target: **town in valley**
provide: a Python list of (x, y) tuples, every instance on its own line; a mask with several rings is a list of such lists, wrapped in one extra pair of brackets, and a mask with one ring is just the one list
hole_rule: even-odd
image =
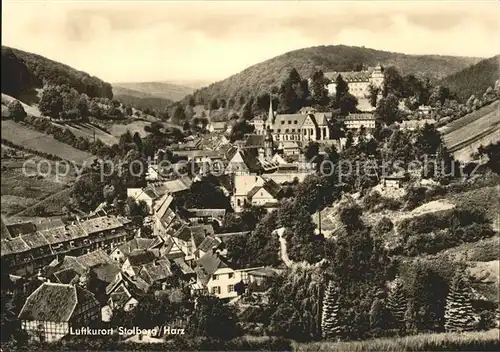
[[(211, 81), (163, 81), (110, 83), (91, 70), (61, 46), (61, 62), (11, 35), (2, 47), (1, 337), (3, 350), (298, 350), (497, 350), (500, 346), (499, 254), (500, 164), (500, 55), (463, 50), (464, 55), (405, 53), (354, 45), (312, 45), (268, 57), (240, 72)], [(118, 30), (134, 12), (124, 8), (119, 20), (112, 13), (108, 8), (71, 9), (76, 21), (96, 13), (110, 20), (107, 30)], [(185, 6), (158, 2), (147, 6), (152, 28), (162, 10)], [(177, 43), (163, 60), (163, 65), (183, 65), (176, 57), (186, 48)], [(155, 62), (130, 44), (130, 60), (141, 60), (144, 67)], [(76, 42), (90, 40), (82, 26), (66, 33)], [(132, 71), (116, 66), (109, 70), (126, 81)], [(458, 6), (453, 16), (467, 17), (465, 4)], [(277, 28), (284, 22), (284, 13), (274, 15)], [(484, 9), (498, 10), (494, 2), (485, 2)], [(230, 68), (238, 55), (224, 57)], [(141, 9), (134, 28), (142, 26)], [(260, 10), (254, 21), (268, 18)], [(284, 5), (299, 9), (300, 1)], [(230, 4), (213, 2), (216, 9)]]

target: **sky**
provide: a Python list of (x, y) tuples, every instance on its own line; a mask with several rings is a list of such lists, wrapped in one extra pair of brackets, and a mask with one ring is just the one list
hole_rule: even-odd
[(197, 1), (26, 1), (3, 0), (2, 5), (2, 44), (42, 55), (61, 62), (110, 82), (168, 81), (182, 83), (197, 81), (209, 82), (223, 79), (250, 66), (292, 50), (319, 45), (332, 45), (343, 44), (413, 54), (432, 54), (489, 57), (500, 54), (500, 1), (388, 1), (384, 2), (352, 1)]

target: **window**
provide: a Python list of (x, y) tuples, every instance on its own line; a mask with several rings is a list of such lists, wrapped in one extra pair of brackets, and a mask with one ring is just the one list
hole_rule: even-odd
[(288, 124), (291, 124), (291, 120), (288, 120)]
[(295, 129), (292, 129), (291, 132), (294, 133), (295, 133)]
[(241, 199), (237, 199), (237, 206), (241, 206)]
[(220, 294), (221, 294), (221, 290), (220, 286), (214, 286), (213, 288), (212, 286), (211, 294), (215, 295)]
[(297, 124), (298, 123), (297, 120), (294, 120), (294, 124)]
[(212, 278), (214, 280), (218, 280), (218, 275), (213, 275)]
[(280, 133), (281, 131), (281, 129), (277, 129), (277, 133)]
[(283, 119), (281, 122), (282, 125), (286, 123), (285, 122)]
[(234, 285), (228, 285), (227, 289), (228, 293), (234, 292)]
[(234, 273), (229, 273), (228, 276), (229, 280), (230, 279), (234, 278)]

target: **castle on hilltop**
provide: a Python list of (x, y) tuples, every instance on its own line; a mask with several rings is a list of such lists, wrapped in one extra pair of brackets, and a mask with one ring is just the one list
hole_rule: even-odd
[(354, 72), (355, 71), (347, 72), (327, 72), (323, 75), (331, 81), (327, 86), (330, 95), (335, 95), (336, 89), (336, 80), (339, 75), (341, 75), (348, 85), (350, 93), (359, 99), (365, 99), (369, 93), (368, 88), (370, 84), (377, 88), (382, 88), (384, 81), (383, 67), (379, 64), (375, 67), (370, 67), (365, 70)]

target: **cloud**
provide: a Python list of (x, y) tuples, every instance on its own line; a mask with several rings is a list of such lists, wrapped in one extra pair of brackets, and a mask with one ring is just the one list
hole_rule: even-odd
[(71, 2), (16, 2), (8, 1), (3, 3), (2, 26), (4, 44), (40, 54), (65, 63), (109, 81), (184, 80), (194, 79), (213, 80), (224, 78), (254, 64), (295, 49), (317, 45), (346, 44), (414, 54), (442, 54), (472, 56), (492, 56), (497, 54), (499, 33), (498, 4), (493, 2), (401, 2), (337, 2), (333, 1), (267, 2), (259, 1), (239, 2), (235, 1), (203, 2)]

